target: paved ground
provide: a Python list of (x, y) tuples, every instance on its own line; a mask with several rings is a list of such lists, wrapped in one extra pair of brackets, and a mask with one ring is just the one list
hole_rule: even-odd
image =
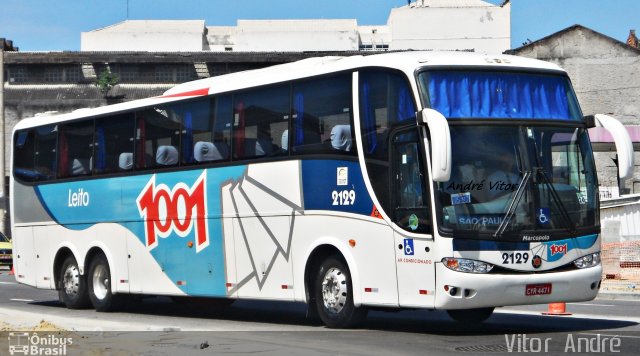
[[(547, 310), (547, 305), (501, 308), (485, 323), (480, 325), (466, 325), (454, 322), (444, 312), (419, 310), (393, 313), (373, 310), (364, 326), (355, 330), (331, 330), (308, 321), (305, 317), (305, 306), (300, 304), (272, 302), (239, 301), (230, 307), (212, 307), (208, 305), (197, 305), (186, 306), (173, 303), (167, 298), (154, 298), (130, 304), (124, 311), (116, 313), (98, 313), (92, 310), (68, 310), (59, 303), (55, 292), (39, 290), (18, 284), (5, 272), (0, 275), (0, 319), (15, 326), (28, 327), (37, 325), (43, 320), (58, 325), (69, 332), (56, 332), (57, 337), (70, 337), (74, 343), (64, 350), (69, 354), (100, 354), (104, 349), (114, 354), (182, 355), (214, 353), (296, 354), (387, 355), (508, 353), (510, 348), (514, 351), (547, 351), (552, 354), (563, 354), (567, 351), (602, 351), (620, 350), (622, 354), (636, 354), (640, 347), (640, 302), (634, 301), (597, 299), (589, 303), (571, 303), (566, 306), (571, 316), (544, 316), (540, 313)], [(4, 355), (17, 336), (0, 335), (0, 353)], [(39, 331), (41, 337), (48, 333)]]

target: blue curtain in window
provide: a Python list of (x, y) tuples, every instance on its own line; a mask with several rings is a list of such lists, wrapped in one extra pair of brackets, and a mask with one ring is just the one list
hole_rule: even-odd
[(183, 151), (182, 154), (184, 163), (193, 163), (193, 121), (191, 112), (186, 112), (184, 119), (184, 128), (186, 132), (183, 136), (183, 143), (182, 147)]
[(366, 150), (368, 154), (373, 154), (376, 148), (377, 144), (376, 128), (375, 115), (372, 107), (370, 101), (370, 87), (369, 83), (365, 81), (362, 85), (361, 89), (362, 113), (362, 117), (364, 133), (364, 137), (366, 142)]
[(558, 76), (532, 75), (519, 73), (463, 72), (443, 72), (429, 72), (429, 96), (431, 107), (440, 112), (447, 118), (546, 119), (572, 120), (569, 104), (568, 84), (565, 78)]
[(104, 128), (100, 127), (97, 130), (97, 143), (96, 166), (97, 171), (104, 171), (106, 167), (106, 154), (105, 137)]
[(415, 111), (413, 101), (411, 98), (410, 93), (408, 89), (405, 85), (400, 85), (398, 92), (398, 101), (397, 122), (402, 122), (415, 119)]
[(302, 145), (304, 142), (304, 97), (302, 93), (296, 93), (294, 99), (294, 111), (296, 115), (295, 124), (294, 146)]

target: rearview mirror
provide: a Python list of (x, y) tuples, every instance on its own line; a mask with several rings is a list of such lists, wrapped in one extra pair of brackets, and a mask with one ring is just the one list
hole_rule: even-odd
[[(448, 122), (442, 114), (435, 110), (428, 108), (421, 111), (422, 123), (427, 125), (430, 133), (430, 138), (432, 178), (434, 182), (445, 182), (450, 179), (451, 171), (451, 139)], [(429, 146), (425, 145), (428, 150)]]
[(634, 162), (634, 155), (633, 144), (627, 130), (621, 122), (610, 116), (601, 114), (594, 115), (595, 126), (600, 126), (606, 129), (610, 133), (614, 140), (618, 158), (618, 174), (621, 179), (629, 178), (633, 174)]

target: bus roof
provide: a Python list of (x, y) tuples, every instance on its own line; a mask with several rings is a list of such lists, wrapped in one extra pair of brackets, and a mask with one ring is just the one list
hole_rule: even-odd
[(313, 57), (290, 63), (276, 65), (264, 68), (239, 72), (178, 84), (160, 96), (88, 109), (81, 109), (68, 113), (56, 115), (38, 116), (22, 120), (15, 125), (14, 130), (72, 120), (90, 116), (97, 116), (126, 111), (141, 107), (163, 104), (188, 98), (232, 91), (252, 87), (293, 80), (363, 67), (384, 67), (400, 70), (410, 76), (417, 68), (438, 66), (465, 67), (494, 67), (498, 70), (502, 68), (520, 68), (557, 71), (564, 72), (560, 67), (552, 63), (526, 58), (501, 54), (489, 55), (466, 52), (407, 51), (409, 52), (391, 52), (369, 55)]

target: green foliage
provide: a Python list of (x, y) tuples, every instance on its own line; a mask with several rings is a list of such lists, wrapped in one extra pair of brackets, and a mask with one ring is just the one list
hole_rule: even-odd
[(103, 94), (105, 97), (113, 87), (118, 84), (119, 78), (115, 75), (106, 69), (101, 72), (95, 84)]

